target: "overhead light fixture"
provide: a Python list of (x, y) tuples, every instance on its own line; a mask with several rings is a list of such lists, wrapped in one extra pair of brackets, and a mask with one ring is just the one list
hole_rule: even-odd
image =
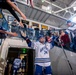
[(51, 6), (47, 6), (47, 10), (51, 10)]
[(67, 14), (68, 11), (69, 10), (65, 10)]
[(75, 23), (76, 23), (76, 16), (74, 17), (73, 17), (71, 21)]
[(43, 2), (45, 2), (45, 0), (40, 0)]
[(42, 5), (42, 9), (46, 10), (48, 10), (46, 11), (51, 10), (51, 6), (46, 6)]
[(76, 11), (76, 7), (73, 7), (74, 11)]
[(50, 6), (46, 6), (42, 5), (42, 9), (50, 13), (51, 13), (52, 9), (52, 7)]

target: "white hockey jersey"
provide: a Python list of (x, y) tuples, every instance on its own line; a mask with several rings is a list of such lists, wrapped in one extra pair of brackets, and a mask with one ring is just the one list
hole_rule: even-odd
[(14, 61), (14, 66), (13, 64), (14, 68), (19, 68), (21, 63), (21, 59), (16, 58)]
[(35, 64), (37, 64), (41, 66), (50, 66), (51, 62), (50, 63), (49, 51), (52, 47), (52, 44), (51, 43), (47, 43), (43, 44), (39, 42), (34, 42), (34, 44), (33, 48), (34, 48), (36, 53), (34, 54), (36, 54), (35, 57)]

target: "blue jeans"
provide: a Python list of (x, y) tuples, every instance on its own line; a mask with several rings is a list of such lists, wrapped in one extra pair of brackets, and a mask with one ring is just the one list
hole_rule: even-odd
[(35, 75), (42, 75), (46, 74), (44, 75), (51, 74), (52, 74), (52, 71), (51, 66), (44, 67), (37, 65), (35, 67)]
[(13, 75), (17, 75), (17, 70), (18, 72), (19, 68), (13, 68)]

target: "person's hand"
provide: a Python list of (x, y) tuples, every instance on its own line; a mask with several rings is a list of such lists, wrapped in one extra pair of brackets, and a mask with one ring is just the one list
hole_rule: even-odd
[(19, 35), (15, 32), (11, 34), (13, 35), (12, 36), (16, 37), (17, 36)]
[(7, 34), (15, 37), (19, 35), (15, 32), (6, 32), (8, 31), (4, 32)]
[(20, 31), (22, 36), (26, 37), (26, 34), (22, 31)]
[(20, 25), (23, 29), (24, 27), (24, 26), (22, 22), (20, 22)]
[(48, 42), (50, 43), (52, 40), (51, 38), (48, 38), (47, 41)]

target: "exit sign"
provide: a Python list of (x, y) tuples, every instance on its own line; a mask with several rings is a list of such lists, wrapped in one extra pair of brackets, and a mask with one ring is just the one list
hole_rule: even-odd
[(22, 53), (25, 53), (23, 54), (27, 53), (27, 49), (26, 48), (22, 48)]

